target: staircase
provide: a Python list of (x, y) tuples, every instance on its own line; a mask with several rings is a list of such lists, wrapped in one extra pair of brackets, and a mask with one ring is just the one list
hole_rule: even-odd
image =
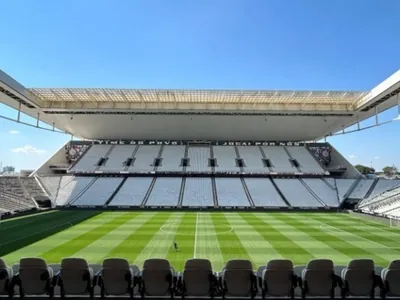
[(379, 178), (376, 178), (369, 189), (364, 198), (369, 198), (375, 188), (379, 181)]
[(310, 187), (306, 184), (302, 178), (297, 179), (303, 184), (303, 185), (317, 201), (321, 204), (326, 207), (328, 206)]
[(108, 206), (116, 195), (117, 195), (120, 190), (125, 183), (128, 178), (129, 177), (125, 177), (121, 182), (116, 189), (111, 195), (108, 200), (104, 203), (104, 206)]
[(279, 188), (274, 181), (273, 178), (270, 178), (270, 180), (272, 184), (282, 199), (288, 207), (292, 207), (292, 205), (290, 203), (286, 198)]
[(247, 185), (244, 179), (244, 178), (241, 177), (240, 179), (243, 186), (243, 188), (247, 197), (247, 198), (249, 202), (252, 207), (255, 207), (255, 204), (248, 189)]

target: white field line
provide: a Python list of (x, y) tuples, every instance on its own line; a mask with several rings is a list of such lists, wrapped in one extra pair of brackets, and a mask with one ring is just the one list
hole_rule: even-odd
[(86, 245), (86, 247), (81, 249), (77, 252), (73, 254), (73, 257), (83, 257), (88, 256), (92, 262), (101, 262), (108, 254), (115, 247), (123, 243), (129, 236), (135, 232), (144, 224), (153, 217), (156, 213), (152, 212), (150, 213), (140, 214), (133, 216), (126, 222), (120, 225), (111, 231), (99, 238)]
[[(379, 235), (379, 233), (374, 231), (378, 231), (382, 232), (382, 236), (393, 241), (398, 242), (400, 239), (400, 231), (399, 233), (378, 227), (373, 226), (373, 224), (362, 224), (362, 225), (358, 222), (351, 220), (351, 223), (345, 221), (347, 220), (343, 219), (339, 219), (339, 218), (335, 221), (343, 225), (345, 225), (353, 227), (353, 228)], [(362, 222), (364, 220), (360, 219), (357, 219), (357, 217), (353, 217), (357, 220)], [(329, 221), (329, 218), (322, 217), (324, 218), (322, 219)], [(382, 223), (381, 223), (384, 227), (386, 225)], [(388, 229), (390, 228), (388, 225)]]
[[(391, 248), (365, 238), (356, 234), (351, 233), (325, 223), (314, 219), (309, 217), (297, 215), (299, 221), (309, 226), (311, 226), (319, 230), (323, 229), (325, 231), (344, 242), (349, 244), (360, 249), (368, 252), (375, 256), (379, 257), (387, 261), (391, 261), (398, 258), (398, 249)], [(371, 245), (379, 245), (379, 252), (376, 248), (371, 249)], [(320, 225), (328, 225), (324, 227)]]
[[(368, 222), (373, 223), (380, 225), (386, 226), (391, 229), (399, 230), (400, 228), (400, 227), (391, 227), (391, 226), (386, 224), (382, 222), (377, 221), (364, 218), (363, 217), (354, 215), (348, 214), (348, 216), (354, 219), (362, 221), (368, 223)], [(379, 228), (381, 230), (390, 232), (390, 230), (386, 230), (386, 229)], [(376, 227), (368, 225), (364, 225), (369, 227), (378, 228)]]
[(143, 265), (143, 262), (147, 259), (156, 257), (161, 258), (165, 258), (167, 255), (178, 230), (180, 224), (185, 213), (174, 213), (166, 220), (164, 224), (171, 224), (171, 229), (167, 232), (163, 231), (161, 228), (155, 233), (150, 241), (146, 245), (142, 250), (139, 255), (135, 258), (134, 263), (138, 265)]
[(339, 231), (347, 235), (351, 235), (370, 243), (372, 243), (380, 247), (383, 247), (389, 249), (400, 249), (400, 245), (399, 247), (389, 247), (387, 246), (374, 241), (363, 237), (359, 235), (354, 234), (346, 231), (334, 226), (327, 224), (321, 224), (320, 227), (321, 229), (326, 231), (331, 232)]
[(193, 257), (196, 258), (197, 250), (197, 246), (198, 230), (198, 224), (199, 218), (199, 214), (197, 211), (196, 222), (195, 236), (194, 245), (194, 252)]
[(66, 222), (41, 231), (36, 232), (19, 238), (9, 241), (5, 243), (0, 244), (0, 246), (3, 246), (8, 244), (13, 243), (20, 240), (33, 236), (38, 235), (42, 233), (50, 231), (63, 226), (67, 224), (70, 224), (71, 227), (79, 224), (74, 224), (71, 222), (82, 219), (83, 222), (83, 218), (77, 218), (70, 221)]

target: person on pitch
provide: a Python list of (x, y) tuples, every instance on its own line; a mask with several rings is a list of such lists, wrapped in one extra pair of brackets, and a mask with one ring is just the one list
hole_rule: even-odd
[(178, 245), (175, 240), (174, 242), (173, 240), (173, 245), (175, 252), (177, 252), (179, 248), (178, 249)]

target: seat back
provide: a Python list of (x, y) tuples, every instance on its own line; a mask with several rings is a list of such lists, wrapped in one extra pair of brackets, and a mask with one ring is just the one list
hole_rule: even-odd
[(3, 294), (7, 294), (8, 292), (8, 288), (13, 275), (12, 269), (8, 267), (7, 266), (4, 261), (0, 258), (0, 295)]
[(119, 258), (108, 258), (103, 261), (102, 270), (102, 277), (104, 289), (105, 293), (109, 295), (123, 295), (129, 293), (131, 286), (132, 288), (133, 278), (132, 270), (127, 260)]
[(213, 275), (211, 263), (208, 259), (191, 259), (186, 261), (183, 273), (183, 280), (185, 291), (188, 296), (205, 296), (210, 295), (212, 291), (213, 279)]
[(254, 275), (251, 261), (247, 260), (230, 260), (228, 262), (223, 270), (222, 275), (223, 283), (226, 293), (231, 296), (238, 297), (246, 297), (251, 295), (253, 286), (253, 279)]
[(373, 260), (367, 259), (357, 259), (351, 261), (347, 267), (342, 271), (342, 278), (347, 288), (348, 293), (353, 296), (369, 296), (374, 289), (375, 277), (374, 264)]
[(381, 276), (383, 281), (385, 285), (388, 290), (387, 291), (390, 296), (400, 296), (400, 260), (395, 260), (390, 263), (388, 267), (382, 270)]
[(43, 259), (39, 258), (24, 258), (20, 260), (19, 272), (20, 286), (24, 294), (29, 295), (39, 295), (46, 294), (48, 290), (49, 286), (49, 281), (52, 277), (52, 276), (46, 263)]
[(72, 295), (78, 295), (85, 294), (89, 292), (90, 281), (93, 280), (93, 272), (89, 266), (86, 260), (81, 258), (64, 258), (61, 263), (60, 273), (60, 277), (63, 291), (67, 294)]
[(164, 259), (149, 259), (144, 262), (142, 273), (142, 279), (143, 291), (146, 295), (153, 296), (163, 296), (169, 294), (172, 282), (172, 278), (173, 274), (169, 261)]
[(334, 265), (332, 261), (328, 259), (316, 259), (308, 262), (307, 266), (302, 272), (302, 279), (306, 287), (306, 291), (308, 295), (315, 296), (330, 296), (333, 291), (334, 285)]
[(266, 289), (267, 294), (274, 296), (290, 296), (293, 289), (293, 276), (294, 278), (293, 263), (289, 260), (279, 259), (268, 261), (266, 268), (263, 272), (263, 278)]

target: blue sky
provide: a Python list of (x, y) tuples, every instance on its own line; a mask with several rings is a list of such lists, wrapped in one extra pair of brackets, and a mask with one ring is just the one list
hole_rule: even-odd
[[(210, 88), (242, 89), (368, 90), (397, 70), (400, 65), (398, 30), (399, 0), (341, 0), (331, 1), (309, 0), (168, 0), (107, 0), (29, 1), (15, 0), (2, 3), (0, 55), (0, 68), (28, 87), (103, 87), (126, 88)], [(0, 119), (0, 139), (4, 142), (0, 144), (0, 161), (21, 168), (36, 168), (64, 143), (70, 137), (35, 129)], [(398, 152), (400, 121), (380, 128), (330, 139), (333, 145), (354, 163), (372, 164), (379, 169), (388, 164), (400, 164)], [(0, 105), (0, 114), (9, 115), (13, 113)], [(393, 110), (382, 117), (389, 118), (397, 114)]]

